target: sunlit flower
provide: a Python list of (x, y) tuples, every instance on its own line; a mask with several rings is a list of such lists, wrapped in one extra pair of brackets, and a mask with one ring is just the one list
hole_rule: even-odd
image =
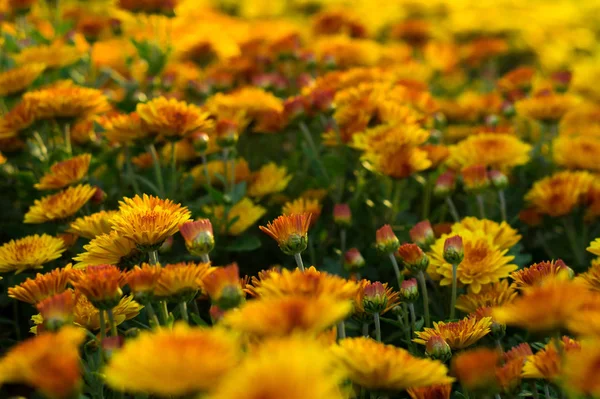
[(74, 268), (81, 269), (91, 265), (112, 264), (124, 268), (137, 264), (142, 257), (142, 253), (137, 248), (134, 242), (122, 236), (117, 231), (112, 231), (108, 234), (101, 234), (92, 239), (88, 244), (83, 246), (84, 252), (72, 258), (77, 262)]
[(84, 271), (76, 270), (71, 275), (71, 282), (75, 289), (84, 294), (93, 305), (102, 310), (112, 309), (119, 302), (123, 294), (121, 287), (125, 282), (124, 278), (119, 269), (113, 265), (94, 265), (87, 267)]
[(252, 173), (250, 180), (247, 193), (251, 197), (262, 197), (266, 195), (283, 191), (285, 189), (292, 178), (292, 176), (287, 174), (287, 169), (284, 167), (279, 167), (274, 163), (265, 164), (259, 171)]
[(526, 164), (529, 160), (530, 145), (523, 142), (516, 137), (511, 135), (499, 134), (480, 134), (471, 136), (454, 146), (450, 147), (450, 155), (446, 162), (452, 169), (459, 169), (466, 166), (477, 165), (482, 165), (505, 171), (509, 171), (516, 166)]
[(193, 394), (215, 388), (224, 375), (239, 362), (241, 354), (236, 338), (226, 331), (219, 329), (192, 328), (183, 323), (178, 323), (173, 328), (142, 332), (137, 338), (127, 341), (123, 348), (114, 354), (105, 370), (107, 384), (115, 390), (164, 396)]
[[(466, 230), (462, 235), (464, 248), (464, 257), (457, 270), (457, 279), (459, 283), (469, 286), (469, 290), (474, 293), (478, 293), (483, 285), (496, 282), (503, 278), (508, 277), (509, 273), (517, 269), (516, 265), (509, 263), (515, 258), (512, 256), (506, 256), (507, 249), (501, 250), (491, 243), (488, 237), (479, 233), (473, 233), (469, 234)], [(447, 235), (443, 235), (432, 246), (429, 253), (430, 259), (430, 267), (435, 273), (441, 277), (441, 285), (452, 285), (452, 265), (444, 260), (444, 245)]]
[(76, 62), (84, 55), (80, 50), (73, 46), (67, 45), (60, 42), (55, 42), (49, 45), (30, 46), (22, 49), (19, 53), (14, 55), (14, 59), (17, 64), (23, 66), (37, 63), (41, 63), (45, 64), (47, 68), (59, 68), (70, 65)]
[(440, 361), (413, 357), (407, 350), (390, 345), (386, 345), (365, 337), (349, 338), (341, 340), (338, 345), (333, 346), (331, 350), (347, 370), (352, 381), (357, 384), (368, 389), (378, 389), (394, 391), (401, 391), (410, 387), (415, 388), (439, 384), (451, 383), (453, 379), (447, 375), (448, 369)]
[(112, 230), (112, 226), (111, 219), (118, 211), (100, 211), (89, 215), (75, 219), (70, 225), (69, 231), (89, 239), (93, 239), (98, 236), (105, 234), (109, 234)]
[(199, 256), (206, 255), (213, 250), (215, 243), (212, 224), (209, 219), (201, 219), (194, 221), (188, 221), (180, 225), (179, 228), (181, 234), (185, 241), (186, 247), (190, 253)]
[(596, 291), (600, 291), (600, 258), (595, 258), (592, 262), (591, 266), (584, 272), (577, 275), (576, 280), (581, 282), (586, 285), (588, 289)]
[(472, 318), (465, 318), (459, 321), (446, 323), (442, 322), (433, 322), (434, 328), (426, 328), (422, 331), (415, 331), (417, 337), (413, 341), (420, 344), (425, 345), (430, 337), (435, 336), (441, 336), (453, 350), (462, 349), (469, 347), (478, 341), (489, 333), (492, 324), (492, 320), (489, 316), (480, 319)]
[(22, 97), (22, 102), (28, 105), (35, 116), (36, 120), (66, 118), (83, 118), (96, 115), (110, 110), (110, 105), (108, 99), (100, 90), (96, 89), (71, 85), (59, 86), (61, 85), (24, 93)]
[(50, 221), (61, 221), (75, 214), (93, 197), (96, 192), (96, 188), (86, 184), (70, 187), (56, 194), (46, 196), (38, 200), (35, 200), (33, 204), (29, 209), (24, 218), (24, 223), (38, 224)]
[(161, 265), (151, 265), (144, 263), (139, 266), (136, 266), (125, 274), (124, 279), (136, 299), (143, 303), (152, 297), (158, 283), (162, 269)]
[(449, 399), (452, 389), (452, 384), (444, 384), (440, 385), (434, 385), (425, 387), (417, 388), (408, 388), (407, 391), (411, 399)]
[(589, 247), (587, 247), (587, 251), (595, 255), (600, 256), (600, 238), (596, 238), (595, 240), (590, 243)]
[(599, 372), (600, 358), (600, 347), (597, 341), (583, 341), (581, 351), (569, 351), (566, 353), (564, 367), (562, 368), (561, 381), (568, 392), (574, 395), (596, 397), (600, 396), (600, 384), (597, 377)]
[(553, 157), (556, 164), (571, 169), (583, 169), (600, 172), (600, 166), (596, 161), (600, 155), (600, 138), (583, 136), (579, 136), (573, 137), (561, 135), (554, 140), (553, 147)]
[[(210, 184), (214, 186), (222, 186), (223, 182), (222, 178), (225, 177), (225, 166), (222, 160), (213, 160), (206, 163), (206, 168), (208, 171), (208, 182), (206, 178), (205, 165), (199, 165), (191, 169), (190, 173), (194, 178), (197, 185)], [(237, 158), (235, 161), (235, 182), (237, 183), (251, 179), (251, 173), (247, 161), (241, 158)], [(230, 174), (231, 172), (229, 166), (226, 173)]]
[(553, 123), (559, 121), (568, 110), (574, 106), (574, 102), (573, 98), (567, 95), (558, 94), (546, 91), (543, 91), (535, 94), (531, 97), (519, 100), (515, 104), (516, 109), (518, 114), (532, 119), (547, 123)]
[(205, 131), (212, 129), (213, 122), (208, 119), (209, 114), (203, 111), (199, 108), (193, 105), (173, 99), (168, 99), (164, 97), (160, 97), (145, 103), (138, 103), (136, 111), (140, 118), (146, 123), (146, 127), (152, 134), (170, 138), (181, 138), (198, 130)]
[(131, 143), (142, 140), (148, 137), (149, 132), (145, 124), (136, 112), (133, 112), (129, 114), (117, 114), (103, 117), (99, 119), (99, 123), (105, 130), (104, 134), (109, 142), (120, 143)]
[(18, 93), (28, 88), (42, 73), (46, 67), (44, 63), (31, 63), (0, 73), (0, 96), (4, 97)]
[(187, 208), (175, 203), (170, 200), (164, 200), (144, 194), (142, 198), (137, 195), (133, 198), (125, 198), (120, 202), (119, 213), (112, 218), (113, 229), (126, 238), (130, 239), (140, 248), (147, 250), (160, 246), (167, 237), (171, 236), (177, 232), (180, 224), (190, 219), (190, 212)]
[(60, 189), (66, 186), (79, 182), (87, 175), (91, 159), (91, 154), (84, 154), (64, 161), (58, 162), (52, 165), (49, 173), (46, 173), (34, 187), (39, 190), (43, 190)]
[(267, 234), (277, 242), (280, 248), (284, 253), (292, 255), (302, 252), (306, 249), (308, 240), (307, 234), (310, 224), (312, 214), (299, 214), (283, 215), (268, 223), (267, 226), (259, 226), (260, 230)]
[(238, 309), (232, 310), (225, 314), (221, 322), (225, 325), (237, 330), (259, 338), (289, 335), (296, 332), (304, 332), (312, 334), (318, 334), (342, 320), (352, 311), (352, 305), (350, 301), (344, 301), (328, 296), (323, 296), (315, 298), (298, 296), (265, 298), (249, 301)]
[(574, 208), (580, 204), (591, 185), (594, 180), (594, 176), (587, 172), (581, 171), (576, 172), (568, 171), (562, 171), (537, 181), (533, 185), (529, 192), (525, 195), (525, 199), (540, 213), (555, 217), (562, 216), (570, 213)]
[(471, 350), (462, 352), (454, 356), (452, 360), (452, 371), (464, 388), (470, 391), (474, 391), (493, 388), (497, 385), (496, 374), (497, 367), (500, 362), (501, 356), (497, 350), (486, 348), (478, 348)]
[(247, 355), (246, 359), (226, 377), (208, 399), (278, 399), (282, 398), (291, 399), (342, 399), (347, 397), (341, 386), (345, 376), (343, 370), (335, 363), (335, 359), (327, 349), (321, 346), (314, 340), (299, 336), (293, 336), (288, 338), (284, 338), (267, 341)]
[(212, 303), (217, 305), (221, 310), (227, 310), (237, 306), (243, 298), (244, 292), (240, 283), (239, 269), (236, 263), (227, 266), (212, 268), (212, 272), (206, 275), (202, 280), (202, 285), (204, 290), (209, 296)]
[(44, 264), (59, 258), (66, 249), (61, 239), (46, 234), (40, 235), (35, 235), (29, 236), (16, 240), (12, 240), (0, 246), (0, 272), (9, 272), (14, 271), (18, 274), (28, 269), (38, 269), (42, 268)]
[(531, 87), (536, 70), (534, 68), (527, 66), (521, 66), (523, 67), (518, 67), (504, 74), (497, 82), (498, 89), (502, 92), (508, 95), (514, 95), (514, 93), (520, 91), (527, 92)]
[[(368, 280), (362, 279), (364, 280), (359, 281), (359, 288), (354, 299), (354, 316), (360, 319), (371, 318), (371, 316), (366, 311), (364, 305), (364, 300), (367, 293), (365, 291), (372, 283)], [(400, 302), (399, 295), (399, 291), (394, 291), (393, 287), (389, 287), (388, 283), (383, 283), (382, 286), (384, 292), (386, 307), (379, 311), (380, 315), (385, 314)]]
[(542, 285), (546, 279), (568, 279), (573, 272), (561, 259), (554, 261), (546, 261), (532, 264), (532, 265), (526, 268), (515, 271), (510, 276), (514, 281), (515, 288), (520, 289), (529, 287)]
[(476, 232), (481, 232), (490, 239), (492, 243), (502, 250), (509, 249), (519, 242), (521, 236), (517, 230), (504, 221), (500, 223), (487, 219), (479, 219), (475, 217), (465, 217), (459, 222), (452, 225), (452, 232), (459, 235), (465, 231)]
[(161, 298), (168, 299), (174, 302), (186, 301), (194, 297), (201, 287), (202, 281), (211, 271), (210, 263), (201, 263), (197, 264), (193, 262), (186, 263), (181, 261), (181, 263), (169, 264), (162, 269), (156, 284), (154, 295)]
[(222, 233), (226, 232), (231, 235), (236, 236), (240, 235), (254, 225), (266, 213), (266, 209), (259, 205), (255, 205), (250, 198), (245, 197), (230, 208), (227, 217), (228, 228), (221, 223), (224, 217), (225, 210), (222, 205), (207, 209), (213, 222), (218, 222)]
[(63, 268), (54, 269), (50, 272), (43, 274), (37, 273), (34, 279), (28, 278), (23, 282), (16, 286), (8, 288), (8, 297), (16, 299), (34, 305), (47, 298), (65, 291), (69, 282), (72, 271), (71, 263)]
[(322, 209), (322, 205), (319, 200), (303, 198), (302, 197), (293, 201), (285, 203), (282, 209), (282, 215), (293, 215), (310, 214), (310, 226), (314, 225), (320, 216)]
[(6, 355), (0, 360), (0, 384), (9, 383), (23, 383), (34, 387), (50, 398), (57, 399), (69, 397), (77, 393), (82, 382), (80, 364), (79, 347), (85, 339), (85, 333), (82, 329), (66, 326), (55, 333), (49, 332), (42, 334), (19, 343), (10, 349)]
[[(550, 381), (554, 380), (561, 375), (562, 365), (561, 355), (557, 350), (556, 338), (552, 338), (545, 347), (534, 354), (527, 357), (522, 374), (523, 378), (540, 379), (544, 379)], [(564, 335), (558, 344), (567, 355), (580, 352), (582, 346), (578, 342)]]
[(481, 291), (476, 294), (471, 292), (457, 297), (456, 308), (466, 313), (471, 313), (482, 307), (492, 307), (511, 302), (516, 297), (517, 293), (508, 283), (508, 279), (503, 279), (498, 282), (482, 286)]

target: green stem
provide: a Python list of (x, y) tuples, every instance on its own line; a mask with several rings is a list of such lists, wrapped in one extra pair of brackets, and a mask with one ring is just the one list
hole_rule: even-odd
[(183, 301), (179, 303), (179, 306), (182, 319), (188, 323), (189, 323), (189, 317), (187, 307), (187, 305), (185, 301)]
[(157, 249), (149, 252), (149, 261), (150, 265), (155, 265), (159, 264), (158, 253)]
[(485, 209), (484, 204), (483, 197), (481, 194), (477, 194), (476, 197), (480, 218), (485, 219)]
[(398, 181), (392, 180), (393, 190), (392, 200), (391, 205), (391, 215), (390, 219), (393, 224), (396, 219), (399, 209), (401, 199), (404, 186), (405, 184), (403, 179)]
[(452, 267), (452, 292), (450, 310), (450, 315), (449, 317), (452, 321), (455, 317), (455, 311), (457, 292), (457, 274), (458, 264), (453, 264)]
[(106, 310), (111, 330), (111, 334), (115, 337), (119, 335), (118, 334), (117, 325), (115, 321), (114, 316), (112, 309), (110, 309)]
[(202, 161), (203, 165), (203, 171), (205, 176), (206, 184), (209, 187), (211, 187), (210, 175), (209, 173), (207, 157), (205, 153), (204, 152), (201, 156)]
[(452, 199), (448, 196), (445, 200), (449, 210), (452, 217), (455, 222), (459, 222), (460, 221), (460, 217), (457, 210), (455, 205)]
[(570, 217), (563, 217), (562, 220), (568, 240), (575, 257), (577, 263), (580, 267), (584, 265), (585, 260), (584, 259), (583, 251), (580, 251), (576, 234), (572, 221)]
[(531, 381), (533, 382), (530, 382), (530, 387), (532, 394), (533, 399), (539, 399), (539, 394), (537, 388), (536, 382), (535, 381)]
[(403, 276), (401, 275), (398, 263), (395, 257), (394, 253), (389, 253), (389, 257), (391, 261), (396, 277), (398, 285), (398, 287), (400, 287), (403, 280)]
[(229, 149), (225, 147), (222, 151), (223, 172), (224, 184), (224, 192), (229, 192), (228, 188), (229, 176)]
[(297, 253), (293, 255), (296, 262), (297, 266), (302, 272), (305, 270), (304, 267), (301, 255), (301, 253)]
[(344, 257), (346, 249), (346, 229), (344, 228), (342, 228), (340, 232), (340, 241), (341, 259), (341, 263), (342, 269), (344, 266)]
[(500, 352), (503, 356), (504, 352), (503, 346), (500, 339), (496, 339), (496, 346), (499, 352)]
[(101, 341), (103, 341), (106, 337), (106, 321), (104, 315), (104, 310), (99, 310), (99, 317), (100, 331)]
[(230, 178), (231, 192), (233, 193), (235, 186), (235, 179), (236, 175), (235, 170), (235, 164), (236, 162), (235, 157), (232, 157), (231, 162), (231, 180)]
[(157, 316), (155, 311), (151, 303), (149, 301), (145, 306), (148, 316), (150, 326), (154, 328), (160, 326), (160, 323)]
[(338, 326), (338, 337), (340, 340), (346, 338), (346, 334), (345, 323), (343, 320), (339, 322), (337, 328)]
[(196, 298), (194, 298), (191, 302), (192, 312), (198, 316), (199, 319), (200, 317), (200, 311), (197, 302)]
[(422, 215), (421, 220), (425, 220), (428, 219), (430, 211), (431, 203), (432, 185), (433, 181), (431, 172), (427, 176), (425, 184), (423, 188), (424, 193), (423, 194), (423, 202)]
[(410, 315), (410, 323), (411, 333), (410, 335), (412, 339), (412, 337), (415, 331), (416, 327), (416, 318), (414, 306), (414, 303), (410, 302), (412, 303), (408, 303), (408, 308)]
[(545, 398), (547, 399), (551, 399), (550, 390), (549, 392), (549, 387), (548, 383), (545, 383), (544, 386), (544, 390)]
[(366, 322), (365, 321), (362, 325), (362, 335), (365, 337), (369, 337), (369, 324)]
[(128, 145), (127, 144), (124, 148), (124, 152), (126, 164), (126, 166), (128, 178), (134, 189), (136, 195), (137, 194), (141, 194), (141, 191), (137, 182), (137, 181), (134, 176), (133, 167), (131, 161), (131, 157), (130, 150)]
[(65, 145), (65, 149), (67, 153), (67, 154), (72, 155), (72, 145), (71, 141), (70, 124), (66, 123), (64, 129)]
[(417, 276), (417, 277), (421, 287), (421, 291), (423, 299), (424, 312), (425, 324), (426, 328), (431, 326), (430, 320), (429, 307), (429, 303), (427, 287), (425, 279), (424, 272), (420, 270)]
[(402, 303), (403, 312), (402, 313), (402, 320), (400, 315), (398, 315), (398, 320), (403, 322), (403, 329), (405, 332), (405, 338), (407, 342), (409, 349), (412, 353), (412, 335), (409, 318), (409, 313), (408, 304), (406, 303)]
[(166, 301), (160, 301), (160, 305), (159, 308), (161, 315), (162, 320), (164, 325), (168, 325), (167, 324), (169, 317), (169, 315)]
[(321, 172), (328, 182), (330, 178), (326, 168), (325, 168), (323, 163), (319, 155), (317, 148), (310, 132), (308, 128), (304, 122), (300, 122), (299, 127), (305, 138), (313, 154), (314, 158), (318, 165)]
[(176, 143), (172, 141), (171, 146), (171, 160), (170, 158), (171, 164), (171, 190), (169, 198), (174, 199), (178, 186), (177, 180), (177, 176), (176, 153)]
[(502, 221), (507, 221), (506, 200), (503, 190), (499, 190), (498, 193), (499, 202)]
[(374, 320), (376, 335), (376, 339), (379, 343), (380, 342), (382, 341), (381, 334), (381, 329), (380, 316), (378, 312), (375, 312), (373, 316)]
[(208, 253), (201, 255), (201, 259), (203, 263), (208, 263), (210, 262), (210, 258)]
[(152, 143), (147, 146), (148, 153), (149, 152), (153, 160), (153, 165), (156, 179), (158, 187), (160, 192), (157, 194), (163, 198), (165, 197), (165, 190), (161, 167), (155, 145)]

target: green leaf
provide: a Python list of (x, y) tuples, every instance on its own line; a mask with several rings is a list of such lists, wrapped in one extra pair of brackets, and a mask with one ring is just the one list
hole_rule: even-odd
[(204, 326), (209, 326), (201, 317), (194, 313), (190, 313), (190, 317), (193, 322), (197, 325)]
[(261, 247), (261, 242), (259, 238), (253, 235), (245, 235), (237, 238), (232, 244), (228, 245), (225, 249), (231, 252), (245, 252), (252, 251)]
[(398, 327), (402, 327), (403, 325), (403, 323), (399, 321), (392, 319), (381, 317), (380, 318), (381, 321)]
[(419, 317), (419, 318), (415, 323), (415, 329), (416, 331), (420, 331), (423, 328), (424, 324), (424, 319), (423, 317)]

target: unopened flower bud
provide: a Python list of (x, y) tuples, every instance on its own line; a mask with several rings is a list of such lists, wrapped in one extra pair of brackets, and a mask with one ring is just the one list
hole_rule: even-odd
[(375, 282), (367, 285), (364, 289), (363, 306), (366, 312), (373, 314), (382, 312), (386, 308), (388, 300), (385, 292), (385, 288), (381, 282)]
[(101, 189), (102, 188), (95, 186), (96, 190), (90, 201), (95, 205), (99, 205), (103, 203), (105, 200), (107, 196), (106, 192)]
[(539, 226), (543, 222), (543, 218), (541, 214), (537, 210), (533, 208), (527, 208), (520, 211), (518, 217), (519, 215), (519, 220), (531, 227)]
[(124, 337), (120, 336), (112, 336), (110, 337), (106, 337), (102, 339), (101, 343), (104, 353), (106, 357), (110, 358), (114, 352), (119, 350), (123, 346), (124, 342)]
[(420, 271), (425, 271), (429, 264), (429, 259), (423, 251), (418, 245), (410, 243), (405, 243), (400, 246), (398, 250), (398, 255), (402, 260), (403, 264), (407, 269), (413, 273), (417, 273)]
[(435, 240), (435, 235), (429, 220), (425, 220), (418, 223), (412, 228), (410, 229), (409, 233), (412, 241), (420, 247), (426, 250), (431, 246)]
[(184, 223), (179, 226), (180, 232), (185, 240), (186, 247), (192, 255), (201, 256), (208, 254), (213, 249), (215, 244), (212, 225), (209, 219), (202, 219), (195, 221), (189, 221)]
[(335, 223), (341, 226), (345, 227), (349, 227), (352, 222), (352, 217), (351, 210), (348, 204), (335, 204), (333, 212), (333, 218)]
[(203, 284), (204, 288), (210, 297), (213, 304), (217, 305), (223, 311), (237, 307), (243, 301), (243, 291), (240, 282), (238, 265), (234, 263), (227, 266), (217, 268), (203, 280)]
[(458, 235), (447, 238), (444, 243), (444, 253), (443, 251), (444, 260), (450, 264), (457, 265), (461, 263), (464, 257), (463, 241), (461, 236)]
[(508, 178), (506, 175), (501, 172), (497, 170), (492, 170), (488, 172), (488, 177), (493, 187), (498, 190), (503, 190), (507, 187), (509, 183)]
[(221, 148), (229, 148), (235, 146), (238, 140), (239, 135), (238, 130), (238, 125), (236, 122), (228, 120), (221, 120), (216, 123), (217, 143)]
[(193, 135), (192, 135), (191, 139), (195, 150), (198, 152), (202, 154), (206, 152), (208, 148), (210, 139), (207, 133), (198, 133)]
[(403, 280), (400, 289), (400, 297), (403, 302), (407, 302), (411, 303), (416, 301), (419, 297), (419, 293), (416, 279), (412, 278), (413, 279)]
[(218, 322), (223, 316), (225, 312), (216, 305), (212, 305), (209, 310), (209, 313), (213, 322), (214, 323)]
[(446, 171), (440, 175), (436, 181), (433, 192), (435, 196), (440, 197), (445, 197), (449, 195), (454, 191), (456, 186), (455, 183), (455, 174), (450, 171)]
[(379, 229), (376, 233), (376, 245), (377, 249), (383, 253), (387, 254), (396, 252), (400, 245), (399, 241), (392, 229), (391, 226), (386, 224)]
[(463, 168), (461, 172), (462, 173), (464, 185), (467, 192), (471, 192), (477, 194), (485, 190), (489, 187), (490, 183), (485, 166), (481, 165), (474, 165)]
[(159, 248), (159, 250), (158, 248), (159, 253), (164, 254), (169, 253), (172, 249), (173, 243), (174, 241), (173, 236), (170, 236), (165, 239), (165, 240)]
[(357, 248), (350, 248), (344, 255), (344, 266), (346, 270), (352, 272), (357, 270), (365, 266), (365, 261), (363, 257)]
[(306, 110), (306, 106), (304, 97), (300, 96), (292, 97), (287, 99), (284, 103), (284, 113), (290, 121), (298, 118), (305, 114)]
[(43, 300), (36, 305), (37, 309), (44, 320), (44, 326), (47, 331), (55, 331), (64, 325), (72, 323), (74, 308), (74, 293), (70, 290), (59, 294), (54, 295)]
[(435, 335), (427, 339), (426, 345), (426, 349), (425, 354), (430, 358), (444, 362), (448, 361), (452, 356), (452, 352), (450, 347), (446, 341), (441, 336)]

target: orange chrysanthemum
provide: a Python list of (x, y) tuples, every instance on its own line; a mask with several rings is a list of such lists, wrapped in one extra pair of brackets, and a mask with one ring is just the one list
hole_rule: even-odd
[(567, 351), (565, 358), (565, 363), (562, 372), (561, 381), (564, 385), (565, 389), (574, 397), (600, 397), (600, 383), (598, 376), (600, 365), (600, 346), (597, 340), (595, 341), (586, 341), (582, 343), (582, 350), (578, 351)]
[(492, 318), (488, 317), (484, 317), (479, 319), (467, 317), (459, 321), (446, 323), (442, 322), (434, 323), (434, 328), (426, 328), (422, 331), (415, 332), (417, 337), (413, 341), (420, 344), (425, 345), (431, 336), (441, 336), (453, 350), (466, 348), (472, 345), (489, 333), (492, 325)]
[(282, 209), (282, 215), (293, 215), (310, 214), (310, 226), (314, 225), (320, 216), (322, 208), (320, 201), (315, 199), (299, 198), (293, 201), (285, 203)]
[(460, 169), (464, 167), (475, 165), (482, 165), (506, 172), (517, 166), (525, 164), (529, 161), (529, 153), (531, 150), (531, 146), (512, 135), (491, 134), (480, 134), (471, 136), (450, 148), (450, 155), (446, 163), (453, 169)]
[(131, 270), (125, 274), (125, 281), (136, 298), (140, 297), (147, 299), (148, 296), (153, 294), (159, 280), (162, 269), (161, 265), (151, 265), (144, 263), (139, 266), (136, 266)]
[(74, 287), (87, 297), (90, 302), (100, 309), (109, 309), (115, 306), (119, 301), (123, 294), (121, 287), (125, 282), (120, 270), (115, 265), (96, 265), (89, 266), (83, 271), (78, 270), (73, 272), (71, 276), (71, 282)]
[(78, 235), (89, 239), (93, 239), (98, 236), (111, 233), (112, 229), (112, 224), (111, 220), (113, 216), (117, 214), (117, 211), (101, 211), (75, 219), (70, 225), (69, 231)]
[(561, 351), (567, 354), (581, 351), (581, 345), (576, 341), (564, 335), (558, 344), (555, 338), (551, 339), (545, 347), (534, 354), (527, 357), (522, 373), (523, 378), (534, 379), (544, 379), (551, 382), (560, 376), (562, 368), (561, 354), (557, 350), (557, 345), (562, 346)]
[(110, 105), (108, 100), (101, 90), (70, 85), (64, 86), (59, 86), (61, 85), (29, 92), (24, 94), (21, 101), (29, 106), (34, 115), (36, 120), (67, 118), (83, 118), (100, 114), (110, 110)]
[(85, 338), (85, 331), (79, 328), (67, 326), (54, 333), (48, 332), (26, 340), (13, 347), (0, 361), (0, 384), (11, 383), (25, 383), (38, 389), (46, 396), (53, 399), (59, 399), (69, 397), (77, 393), (82, 382), (81, 376), (79, 347)]
[(21, 92), (30, 86), (43, 72), (46, 68), (46, 65), (42, 63), (31, 63), (0, 73), (0, 97), (4, 97)]
[(283, 215), (268, 223), (267, 226), (259, 226), (260, 230), (272, 237), (278, 244), (284, 253), (289, 254), (295, 254), (303, 251), (307, 245), (307, 234), (312, 216), (311, 214), (294, 214), (290, 215)]
[(59, 258), (66, 249), (62, 240), (58, 238), (45, 234), (41, 235), (35, 235), (29, 236), (16, 240), (12, 240), (0, 246), (0, 273), (15, 271), (17, 274), (29, 269), (38, 269), (42, 268), (44, 264)]
[(104, 117), (99, 120), (100, 125), (104, 128), (105, 132), (103, 133), (109, 142), (128, 144), (148, 138), (149, 133), (145, 123), (136, 112), (128, 114), (118, 114)]
[(510, 276), (514, 281), (515, 288), (519, 289), (523, 289), (528, 287), (539, 286), (543, 284), (546, 279), (568, 279), (573, 272), (561, 259), (558, 260), (546, 261), (534, 264), (526, 268), (513, 272)]
[(46, 330), (54, 330), (72, 322), (75, 303), (74, 300), (74, 296), (73, 291), (69, 290), (58, 294), (56, 294), (43, 300), (35, 306), (44, 320), (44, 326)]
[[(212, 302), (218, 304), (220, 303), (230, 305), (229, 307), (235, 306), (240, 301), (244, 294), (240, 281), (238, 265), (234, 263), (228, 266), (212, 268), (212, 272), (208, 274), (203, 278), (202, 283), (203, 288), (210, 297)], [(219, 306), (222, 308), (225, 306)]]
[(464, 388), (473, 391), (484, 389), (489, 389), (497, 385), (496, 374), (497, 367), (501, 360), (501, 356), (499, 352), (495, 350), (487, 348), (478, 348), (471, 350), (462, 352), (454, 356), (452, 360), (452, 371)]
[(154, 292), (155, 296), (171, 300), (175, 302), (181, 302), (182, 298), (188, 298), (192, 297), (201, 289), (202, 281), (212, 270), (209, 263), (201, 263), (197, 264), (192, 262), (187, 263), (168, 264), (162, 269)]
[(23, 49), (13, 57), (15, 61), (18, 65), (29, 65), (35, 63), (43, 63), (49, 68), (59, 68), (70, 65), (78, 61), (84, 54), (77, 48), (57, 41), (49, 45), (30, 46)]
[(29, 209), (24, 218), (24, 223), (38, 224), (50, 221), (60, 221), (72, 216), (80, 210), (93, 196), (96, 192), (96, 188), (86, 184), (70, 187), (56, 194), (46, 196), (39, 200), (35, 200), (33, 204)]
[(450, 399), (450, 395), (452, 390), (452, 384), (443, 384), (441, 385), (434, 385), (425, 387), (417, 388), (408, 388), (407, 391), (411, 399)]
[(600, 166), (597, 161), (600, 156), (600, 138), (591, 136), (577, 136), (573, 137), (567, 136), (560, 136), (554, 140), (553, 147), (553, 157), (556, 164), (569, 169), (584, 169), (596, 172), (600, 172)]
[(459, 296), (456, 303), (456, 308), (466, 313), (471, 313), (482, 307), (492, 307), (502, 305), (510, 302), (516, 297), (517, 293), (508, 283), (508, 279), (503, 279), (497, 283), (493, 283), (488, 285), (484, 285), (479, 293), (469, 293)]
[(34, 187), (39, 190), (47, 190), (60, 189), (66, 186), (79, 182), (87, 175), (91, 159), (91, 154), (84, 154), (64, 161), (58, 162), (52, 165), (49, 173), (46, 173)]
[(152, 134), (170, 138), (180, 138), (196, 131), (210, 131), (213, 127), (213, 122), (208, 118), (209, 114), (197, 107), (174, 99), (168, 99), (164, 97), (160, 97), (145, 103), (141, 103), (137, 105), (136, 111), (139, 116), (145, 123), (147, 128)]
[(593, 260), (591, 265), (586, 272), (578, 274), (575, 280), (580, 281), (586, 285), (588, 289), (595, 291), (600, 291), (600, 258), (598, 258)]
[(69, 282), (73, 267), (69, 264), (63, 268), (56, 269), (50, 272), (43, 274), (38, 273), (34, 279), (28, 278), (22, 283), (14, 287), (8, 288), (8, 296), (15, 299), (34, 305), (47, 298), (65, 291)]
[(515, 103), (515, 107), (519, 115), (546, 123), (554, 123), (559, 121), (564, 116), (567, 111), (573, 107), (574, 103), (574, 99), (567, 95), (556, 94), (551, 92), (543, 91), (531, 97), (520, 100)]

